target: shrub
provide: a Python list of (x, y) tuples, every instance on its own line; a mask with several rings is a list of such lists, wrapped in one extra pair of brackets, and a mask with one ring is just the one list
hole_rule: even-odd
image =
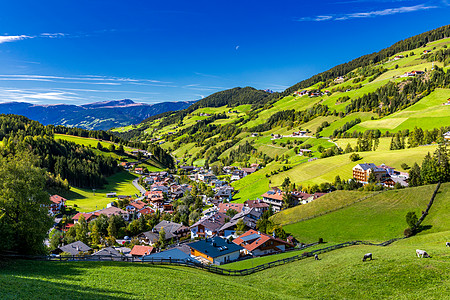
[(403, 163), (401, 165), (402, 169), (407, 170), (411, 168), (407, 165), (409, 164)]
[(415, 212), (408, 212), (406, 215), (406, 221), (410, 229), (415, 229), (416, 223), (417, 225), (418, 220), (417, 216)]
[(362, 158), (359, 154), (355, 153), (352, 153), (349, 158), (351, 161), (357, 161), (362, 159)]
[(414, 231), (410, 228), (406, 228), (404, 231), (404, 235), (405, 237), (409, 237), (413, 235), (414, 233)]

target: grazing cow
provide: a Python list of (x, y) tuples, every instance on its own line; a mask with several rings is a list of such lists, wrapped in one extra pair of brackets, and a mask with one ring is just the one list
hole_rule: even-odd
[(317, 254), (314, 255), (315, 260), (319, 260), (319, 258)]
[(364, 262), (370, 258), (370, 260), (374, 259), (372, 257), (372, 253), (368, 253), (366, 254), (365, 254), (362, 260)]
[(428, 253), (424, 250), (421, 250), (417, 249), (416, 252), (417, 255), (420, 259), (420, 257), (423, 258), (428, 258), (430, 257)]
[(450, 242), (446, 242), (446, 247), (450, 247)]

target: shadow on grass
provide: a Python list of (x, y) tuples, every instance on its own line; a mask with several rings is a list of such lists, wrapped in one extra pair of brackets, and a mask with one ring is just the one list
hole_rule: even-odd
[(416, 229), (415, 233), (417, 234), (418, 233), (422, 233), (420, 232), (424, 231), (428, 230), (432, 228), (432, 225), (421, 225)]
[[(148, 268), (147, 272), (156, 271), (162, 269), (184, 273), (179, 277), (188, 276), (191, 271), (189, 268), (132, 263), (114, 262), (69, 262), (47, 261), (17, 260), (0, 260), (0, 299), (105, 299), (129, 299), (136, 295), (130, 292), (127, 288), (113, 282), (108, 282), (107, 279), (112, 279), (111, 270), (108, 271), (108, 267), (117, 268), (126, 268), (130, 273), (134, 269)], [(104, 269), (105, 273), (96, 269)]]

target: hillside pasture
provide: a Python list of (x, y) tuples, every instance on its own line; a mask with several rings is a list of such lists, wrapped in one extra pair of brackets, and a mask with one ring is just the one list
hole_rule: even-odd
[(88, 212), (105, 208), (107, 204), (117, 199), (115, 198), (107, 198), (105, 194), (114, 192), (118, 195), (129, 195), (133, 196), (140, 193), (131, 182), (139, 176), (132, 173), (123, 171), (106, 178), (108, 182), (103, 189), (96, 189), (95, 192), (91, 189), (84, 189), (72, 187), (69, 192), (63, 196), (68, 200), (67, 205), (72, 207), (76, 204), (77, 205), (76, 209), (82, 212)]
[[(363, 201), (354, 204), (331, 213), (308, 220), (284, 226), (285, 230), (293, 235), (300, 241), (306, 243), (313, 242), (321, 238), (328, 242), (342, 242), (352, 240), (366, 240), (376, 242), (380, 242), (394, 238), (403, 236), (404, 229), (408, 227), (405, 218), (407, 212), (414, 211), (419, 217), (424, 209), (425, 210), (436, 186), (434, 185), (417, 187), (399, 190), (390, 190), (370, 197)], [(303, 209), (301, 208), (296, 210), (287, 210), (281, 220), (287, 220), (292, 221), (293, 217), (288, 214), (296, 215), (296, 211)], [(435, 201), (450, 201), (449, 194), (445, 193), (441, 193)], [(445, 219), (444, 224), (448, 226), (449, 221)], [(429, 220), (425, 221), (424, 225), (428, 224)], [(446, 183), (447, 189), (450, 184)]]
[[(78, 262), (16, 261), (0, 262), (0, 298), (5, 299), (27, 299), (31, 295), (37, 299), (162, 299), (276, 299), (444, 299), (450, 285), (448, 267), (450, 260), (447, 249), (443, 246), (450, 235), (444, 232), (429, 235), (425, 238), (414, 237), (407, 240), (399, 241), (388, 247), (364, 246), (353, 246), (322, 254), (319, 261), (309, 258), (273, 268), (243, 277), (232, 277), (213, 274), (201, 270), (184, 267), (126, 263), (122, 262)], [(415, 249), (425, 249), (432, 255), (432, 259), (418, 259), (415, 255)], [(369, 252), (373, 253), (374, 261), (361, 262), (362, 255)]]

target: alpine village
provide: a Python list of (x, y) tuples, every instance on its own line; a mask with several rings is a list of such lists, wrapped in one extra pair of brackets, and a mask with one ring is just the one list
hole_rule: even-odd
[[(169, 109), (138, 122), (103, 130), (96, 127), (34, 120), (19, 113), (0, 109), (0, 251), (0, 299), (104, 299), (108, 298), (171, 299), (179, 298), (232, 299), (450, 299), (450, 29), (448, 25), (400, 41), (387, 48), (338, 65), (278, 92), (247, 87), (238, 87), (217, 92), (175, 110)], [(114, 101), (97, 104), (114, 108)]]

